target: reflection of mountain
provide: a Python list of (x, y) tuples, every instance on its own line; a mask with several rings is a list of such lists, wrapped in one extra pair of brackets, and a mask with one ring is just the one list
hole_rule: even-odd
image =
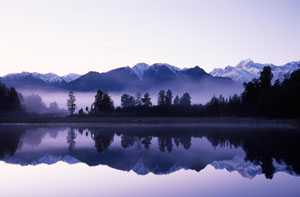
[(182, 126), (163, 125), (159, 126), (149, 125), (117, 125), (85, 128), (84, 127), (64, 129), (52, 127), (44, 128), (28, 126), (20, 127), (0, 126), (0, 155), (3, 160), (10, 163), (17, 163), (23, 165), (44, 163), (52, 164), (58, 161), (64, 161), (70, 163), (82, 162), (90, 166), (105, 165), (118, 169), (126, 171), (132, 170), (139, 174), (146, 174), (150, 172), (157, 174), (167, 174), (183, 168), (199, 171), (209, 164), (218, 169), (225, 169), (239, 172), (242, 176), (250, 178), (262, 173), (268, 178), (272, 178), (274, 173), (278, 171), (284, 171), (290, 174), (299, 174), (300, 164), (298, 154), (300, 135), (299, 131), (289, 128), (271, 128), (242, 126), (238, 127), (217, 127), (196, 125)]
[[(243, 177), (253, 179), (256, 175), (263, 174), (261, 166), (255, 165), (251, 162), (247, 161), (245, 161), (244, 156), (235, 156), (232, 160), (216, 161), (212, 162), (211, 164), (214, 168), (219, 169), (225, 169), (229, 171), (230, 172), (236, 171), (243, 176)], [(273, 164), (275, 169), (273, 173), (282, 171), (293, 175), (295, 174), (289, 169), (285, 167), (287, 166), (284, 163), (282, 164), (276, 162), (276, 160), (273, 160)]]

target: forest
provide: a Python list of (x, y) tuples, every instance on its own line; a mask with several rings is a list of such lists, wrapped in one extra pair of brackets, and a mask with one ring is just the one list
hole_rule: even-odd
[[(93, 104), (89, 107), (77, 109), (76, 102), (76, 98), (74, 93), (70, 91), (67, 103), (67, 108), (70, 116), (83, 117), (111, 116), (126, 117), (202, 117), (254, 117), (277, 118), (293, 118), (300, 117), (300, 68), (290, 74), (285, 76), (285, 78), (281, 83), (278, 79), (272, 83), (273, 74), (270, 67), (266, 66), (260, 74), (260, 77), (249, 82), (244, 82), (244, 91), (239, 95), (235, 94), (226, 99), (221, 95), (212, 97), (206, 104), (191, 104), (191, 95), (187, 92), (182, 95), (173, 95), (172, 90), (159, 90), (156, 105), (152, 103), (150, 94), (146, 92), (144, 95), (138, 93), (134, 96), (126, 93), (121, 96), (121, 106), (114, 107), (114, 103), (108, 93), (102, 90), (97, 91)], [(21, 114), (26, 113), (21, 104), (22, 96), (13, 88), (7, 88), (4, 84), (0, 84), (0, 114), (4, 115)]]

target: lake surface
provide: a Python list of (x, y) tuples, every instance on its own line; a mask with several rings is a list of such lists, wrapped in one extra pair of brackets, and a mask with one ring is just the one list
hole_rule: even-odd
[(50, 125), (16, 124), (0, 125), (0, 186), (1, 196), (108, 196), (200, 196), (215, 195), (238, 196), (300, 196), (300, 131), (296, 128), (289, 125), (263, 124), (216, 124), (202, 123), (200, 124), (60, 124)]

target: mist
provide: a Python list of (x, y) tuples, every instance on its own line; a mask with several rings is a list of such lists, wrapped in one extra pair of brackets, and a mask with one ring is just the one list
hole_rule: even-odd
[(49, 102), (49, 104), (47, 104), (45, 103), (40, 95), (33, 93), (29, 94), (21, 94), (23, 95), (21, 101), (21, 103), (26, 112), (30, 114), (47, 115), (66, 115), (67, 113), (67, 111), (65, 109), (59, 108), (57, 102)]
[[(173, 93), (173, 100), (177, 94), (180, 98), (187, 91), (191, 96), (191, 100), (192, 104), (206, 104), (214, 95), (218, 97), (221, 94), (226, 98), (234, 94), (239, 94), (244, 90), (241, 84), (236, 85), (231, 88), (225, 88), (221, 85), (205, 83), (199, 87), (199, 84), (192, 85), (192, 83), (188, 83), (188, 85), (183, 85), (179, 88), (174, 88), (176, 87), (171, 88), (167, 85), (163, 85), (159, 87), (153, 88), (146, 92), (149, 92), (153, 106), (157, 104), (157, 99), (159, 90), (164, 89), (164, 90), (171, 89)], [(24, 105), (32, 111), (44, 114), (50, 111), (47, 108), (52, 103), (56, 103), (59, 110), (56, 112), (61, 112), (62, 109), (66, 111), (67, 107), (66, 105), (69, 91), (55, 90), (42, 90), (24, 89), (19, 90), (24, 97)], [(76, 112), (81, 108), (85, 109), (86, 107), (90, 108), (94, 100), (97, 91), (83, 92), (77, 91), (73, 91), (76, 98), (76, 103), (77, 107)], [(119, 92), (108, 92), (108, 93), (113, 101), (115, 107), (121, 106), (121, 96), (125, 93), (129, 94), (136, 97), (137, 92), (141, 92), (142, 98), (146, 91), (123, 90)], [(28, 99), (32, 94), (36, 94), (40, 96), (41, 101), (32, 99)], [(31, 103), (37, 103), (34, 105)]]

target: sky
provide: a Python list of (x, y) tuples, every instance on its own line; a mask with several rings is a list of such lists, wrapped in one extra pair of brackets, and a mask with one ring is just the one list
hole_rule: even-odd
[(187, 67), (200, 66), (208, 72), (217, 67), (223, 68), (228, 65), (234, 66), (242, 60), (249, 58), (256, 62), (263, 63), (272, 63), (276, 65), (282, 65), (290, 61), (300, 60), (300, 0), (170, 0), (25, 0), (0, 0), (0, 76), (10, 73), (20, 72), (24, 71), (46, 73), (51, 72), (63, 75), (70, 73), (84, 74), (90, 71), (104, 72), (118, 67), (133, 66), (138, 63), (143, 62), (150, 64), (157, 63), (167, 63), (182, 68)]

